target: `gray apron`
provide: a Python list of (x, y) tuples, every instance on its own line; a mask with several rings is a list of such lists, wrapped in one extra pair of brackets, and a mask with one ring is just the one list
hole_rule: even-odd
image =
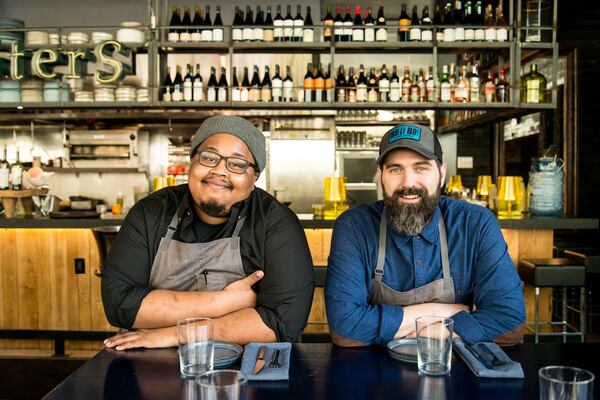
[(438, 227), (439, 233), (443, 278), (405, 292), (399, 292), (391, 288), (382, 282), (384, 271), (385, 255), (386, 251), (387, 221), (384, 210), (381, 217), (380, 224), (378, 257), (374, 277), (372, 281), (372, 287), (369, 297), (369, 304), (373, 305), (382, 304), (404, 306), (433, 302), (451, 304), (455, 304), (455, 296), (453, 280), (450, 273), (447, 239), (444, 221), (441, 215)]
[(161, 289), (181, 291), (219, 291), (229, 284), (246, 276), (241, 259), (239, 233), (246, 218), (239, 217), (231, 238), (224, 238), (204, 243), (185, 243), (173, 240), (173, 236), (177, 229), (181, 220), (180, 216), (185, 206), (187, 195), (180, 203), (169, 225), (166, 235), (162, 238), (152, 266), (150, 277), (150, 286), (155, 289)]

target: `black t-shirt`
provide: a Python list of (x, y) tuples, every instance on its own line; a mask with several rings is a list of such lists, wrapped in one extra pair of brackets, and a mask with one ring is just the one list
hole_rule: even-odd
[(249, 198), (233, 206), (228, 221), (221, 225), (211, 226), (204, 223), (195, 214), (187, 184), (165, 188), (148, 196), (134, 205), (125, 219), (108, 255), (104, 266), (102, 280), (102, 296), (106, 314), (110, 324), (129, 329), (133, 324), (143, 299), (153, 289), (149, 284), (150, 273), (160, 241), (165, 234), (180, 201), (186, 202), (181, 222), (173, 238), (184, 243), (206, 242), (232, 236), (237, 218), (245, 215), (246, 219), (239, 235), (242, 261), (246, 276), (261, 268), (265, 273), (264, 277), (253, 287), (257, 293), (257, 311), (266, 325), (275, 332), (279, 341), (294, 341), (305, 327), (312, 302), (314, 279), (311, 256), (303, 229), (296, 215), (287, 207), (281, 204), (265, 191), (256, 187)]

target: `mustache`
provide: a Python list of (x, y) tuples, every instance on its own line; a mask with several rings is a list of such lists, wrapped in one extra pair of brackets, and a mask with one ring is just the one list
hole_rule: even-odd
[(393, 192), (393, 198), (396, 199), (402, 196), (419, 195), (417, 196), (423, 197), (422, 198), (427, 196), (428, 192), (424, 189), (417, 188), (411, 187), (412, 188), (408, 188), (398, 189)]
[(234, 186), (227, 179), (216, 177), (218, 176), (213, 175), (209, 175), (207, 176), (201, 180), (201, 182), (206, 184), (213, 183), (225, 185), (227, 188), (231, 188)]

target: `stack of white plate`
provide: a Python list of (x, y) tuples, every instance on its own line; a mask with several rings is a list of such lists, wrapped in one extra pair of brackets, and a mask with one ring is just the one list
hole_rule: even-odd
[(5, 102), (12, 103), (12, 102), (16, 103), (21, 102), (21, 92), (20, 87), (21, 83), (20, 81), (6, 80), (0, 80), (0, 103)]
[(136, 92), (137, 96), (136, 95), (136, 100), (139, 102), (149, 102), (149, 89), (147, 88), (138, 88)]
[(142, 24), (138, 22), (122, 22), (121, 24), (122, 28), (118, 30), (116, 35), (117, 41), (122, 42), (128, 44), (132, 44), (137, 45), (145, 43), (145, 34), (142, 27)]
[(24, 21), (16, 19), (10, 18), (0, 17), (0, 46), (9, 46), (16, 42), (23, 42), (24, 36), (23, 31), (9, 31), (3, 29), (13, 28), (20, 29), (24, 28)]
[(94, 92), (87, 90), (78, 90), (74, 92), (74, 101), (77, 102), (93, 102), (94, 100)]
[(67, 43), (68, 41), (68, 36), (66, 35), (61, 35), (57, 33), (50, 33), (49, 36), (49, 44), (58, 44)]
[(132, 86), (122, 86), (115, 89), (116, 101), (125, 102), (129, 102), (136, 101), (136, 88)]
[(37, 80), (31, 79), (33, 80), (26, 80), (22, 82), (21, 87), (21, 102), (43, 102), (43, 93), (42, 89), (43, 83), (41, 80)]
[(31, 45), (44, 45), (49, 43), (49, 35), (47, 31), (28, 31), (26, 32), (25, 33), (25, 40), (26, 44)]
[(110, 85), (106, 85), (104, 86), (98, 87), (94, 89), (94, 100), (98, 102), (98, 101), (109, 102), (114, 102), (115, 100), (115, 93), (114, 86)]
[(83, 32), (70, 32), (68, 35), (68, 42), (72, 44), (87, 44), (89, 41), (89, 36), (87, 33)]
[(43, 91), (44, 102), (60, 102), (58, 101), (69, 102), (69, 88), (68, 84), (62, 83), (58, 81), (45, 81)]
[(111, 33), (103, 32), (92, 32), (91, 41), (93, 44), (97, 44), (103, 41), (113, 39), (113, 35)]

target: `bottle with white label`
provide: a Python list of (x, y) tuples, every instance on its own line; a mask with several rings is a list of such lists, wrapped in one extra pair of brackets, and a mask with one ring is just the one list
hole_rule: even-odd
[(205, 8), (205, 16), (201, 36), (201, 40), (204, 42), (208, 42), (213, 41), (213, 36), (212, 23), (210, 13), (210, 6), (206, 5)]
[(23, 167), (20, 161), (19, 149), (17, 147), (16, 156), (16, 161), (12, 164), (10, 169), (10, 173), (12, 180), (12, 190), (19, 190), (23, 189), (22, 183)]
[(229, 99), (227, 99), (228, 95), (228, 83), (226, 77), (226, 69), (223, 67), (221, 67), (221, 75), (218, 84), (217, 101), (221, 102), (225, 102)]
[(444, 64), (442, 74), (442, 78), (440, 82), (440, 101), (445, 102), (451, 102), (452, 98), (451, 88), (451, 84), (449, 80), (448, 73), (448, 66)]
[(3, 158), (0, 159), (0, 190), (9, 190), (9, 181), (10, 169), (9, 164), (7, 158), (7, 147), (5, 143), (3, 146)]
[(297, 14), (293, 21), (293, 37), (292, 41), (297, 42), (301, 42), (303, 39), (303, 33), (304, 19), (302, 18), (301, 11), (301, 5), (297, 5)]
[(307, 12), (306, 17), (304, 21), (303, 36), (303, 42), (313, 42), (314, 40), (314, 32), (313, 23), (311, 15), (311, 7), (307, 5)]
[(462, 6), (461, 0), (456, 0), (454, 8), (453, 21), (455, 25), (454, 30), (454, 41), (465, 41), (464, 24)]
[(481, 82), (478, 71), (477, 65), (473, 65), (471, 74), (469, 75), (470, 97), (470, 102), (480, 102), (481, 100), (480, 98)]
[(203, 101), (204, 99), (203, 88), (203, 83), (202, 78), (200, 74), (200, 64), (196, 64), (196, 73), (192, 79), (192, 92), (193, 100), (196, 101)]
[(277, 4), (277, 13), (274, 19), (273, 18), (274, 34), (274, 40), (275, 42), (279, 42), (284, 41), (284, 36), (283, 27), (284, 23), (283, 19), (281, 15), (281, 6)]
[(272, 91), (272, 96), (273, 102), (283, 102), (283, 81), (280, 75), (280, 68), (277, 63), (275, 66), (275, 73), (271, 81)]
[(364, 34), (364, 41), (367, 42), (374, 42), (375, 40), (375, 20), (372, 15), (372, 8), (369, 6), (367, 9), (367, 15), (365, 18), (364, 23), (365, 27)]
[(378, 10), (377, 21), (376, 20), (377, 27), (376, 32), (376, 36), (375, 40), (378, 42), (386, 42), (387, 40), (387, 34), (386, 19), (384, 15), (384, 10), (383, 6), (380, 6)]
[(400, 83), (399, 77), (397, 74), (397, 67), (395, 64), (393, 67), (393, 71), (390, 80), (390, 85), (389, 100), (392, 102), (399, 102), (401, 98)]
[(286, 102), (292, 102), (293, 98), (293, 81), (291, 77), (291, 70), (289, 65), (287, 66), (286, 67), (286, 75), (283, 81), (283, 101)]
[(188, 102), (193, 100), (193, 86), (192, 77), (191, 72), (192, 74), (192, 68), (190, 64), (187, 64), (186, 74), (183, 80), (183, 100)]
[(244, 73), (241, 87), (240, 92), (240, 101), (245, 102), (249, 101), (250, 95), (250, 84), (248, 72), (248, 68), (244, 66)]
[(235, 41), (242, 41), (243, 39), (242, 30), (241, 26), (243, 23), (243, 18), (241, 14), (243, 13), (237, 5), (235, 8), (234, 19), (232, 25), (232, 40)]
[(254, 38), (253, 21), (253, 15), (250, 6), (246, 6), (246, 12), (243, 29), (242, 30), (242, 40), (248, 42), (253, 40)]
[(223, 40), (223, 24), (220, 12), (221, 12), (220, 7), (221, 6), (216, 6), (216, 15), (215, 19), (213, 23), (212, 36), (212, 41), (217, 42), (222, 42)]
[(177, 65), (176, 70), (176, 75), (174, 80), (173, 83), (172, 100), (175, 101), (182, 101), (183, 99), (183, 80), (181, 72), (181, 67)]
[(415, 5), (413, 8), (411, 20), (411, 26), (409, 32), (409, 40), (412, 41), (420, 41), (421, 39), (421, 31), (420, 24), (418, 16), (417, 6)]
[(475, 7), (475, 13), (472, 19), (474, 25), (476, 25), (475, 32), (475, 41), (484, 41), (485, 39), (484, 18), (482, 7), (482, 0), (477, 0)]
[(432, 20), (429, 14), (429, 7), (425, 6), (422, 11), (421, 26), (422, 24), (421, 33), (421, 41), (432, 41), (433, 35), (431, 26), (432, 24)]
[(285, 17), (283, 21), (283, 41), (284, 41), (288, 42), (293, 41), (294, 35), (294, 19), (292, 18), (291, 9), (291, 5), (287, 4), (287, 12)]
[(390, 81), (388, 78), (386, 65), (384, 64), (383, 64), (380, 75), (379, 82), (378, 81), (379, 89), (379, 101), (383, 102), (387, 102), (389, 99), (390, 85)]
[(351, 8), (350, 6), (346, 6), (346, 13), (343, 22), (344, 29), (343, 30), (343, 41), (349, 42), (352, 41), (353, 25), (354, 24), (353, 20), (351, 16)]
[(217, 99), (217, 83), (216, 72), (215, 67), (211, 67), (211, 72), (207, 87), (207, 101), (211, 102), (215, 102)]
[(363, 42), (364, 40), (364, 31), (362, 19), (361, 14), (361, 8), (358, 4), (355, 9), (355, 16), (353, 24), (352, 35), (352, 41), (355, 42)]
[(241, 90), (237, 76), (237, 69), (234, 65), (233, 70), (232, 93), (231, 97), (234, 102), (239, 101), (237, 102), (241, 101)]
[(264, 23), (263, 14), (262, 10), (260, 6), (257, 6), (256, 15), (255, 22), (254, 20), (253, 36), (253, 40), (259, 42), (263, 41), (264, 34), (263, 27)]
[(496, 40), (496, 30), (495, 26), (496, 24), (493, 17), (491, 4), (488, 4), (485, 9), (485, 40), (490, 42)]
[(356, 82), (356, 102), (366, 102), (368, 93), (367, 91), (368, 81), (365, 73), (363, 64), (361, 64), (359, 70), (359, 76)]
[(503, 15), (502, 3), (500, 3), (496, 9), (496, 40), (499, 42), (503, 42), (507, 41), (508, 37), (508, 32), (505, 19)]

